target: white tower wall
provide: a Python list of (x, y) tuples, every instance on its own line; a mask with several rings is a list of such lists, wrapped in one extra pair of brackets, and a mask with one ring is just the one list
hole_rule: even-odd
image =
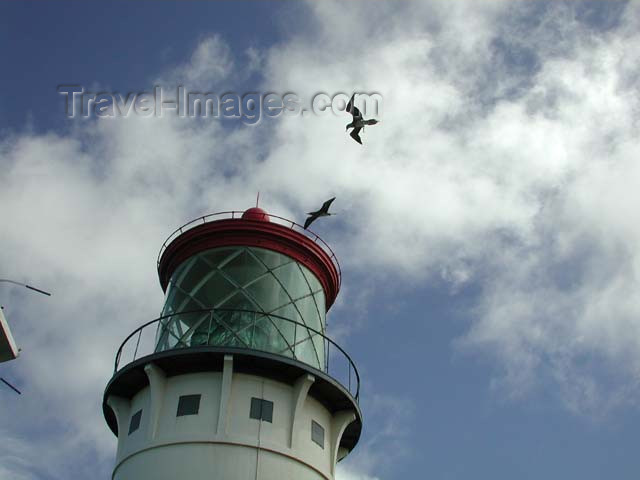
[[(333, 480), (335, 463), (348, 453), (340, 444), (342, 435), (348, 425), (357, 418), (354, 410), (331, 411), (308, 392), (317, 378), (304, 372), (292, 385), (258, 375), (234, 372), (232, 355), (224, 355), (224, 370), (184, 374), (167, 377), (161, 369), (151, 362), (143, 368), (150, 382), (130, 399), (111, 395), (106, 400), (116, 416), (118, 431), (118, 448), (113, 480), (285, 480)], [(254, 419), (250, 417), (252, 398), (274, 402), (271, 421)], [(197, 414), (177, 416), (179, 398), (188, 395), (201, 395)], [(322, 446), (312, 440), (312, 422), (316, 422), (324, 431)], [(139, 427), (129, 434), (132, 417), (141, 410)]]

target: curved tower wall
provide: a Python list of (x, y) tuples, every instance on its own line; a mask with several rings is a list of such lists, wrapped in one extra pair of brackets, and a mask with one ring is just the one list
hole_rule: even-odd
[[(303, 375), (292, 385), (259, 376), (233, 372), (233, 357), (227, 356), (223, 372), (202, 372), (169, 377), (158, 367), (151, 365), (145, 368), (150, 384), (141, 390), (127, 403), (114, 398), (110, 403), (116, 414), (118, 425), (118, 449), (113, 480), (159, 479), (217, 480), (244, 479), (281, 480), (286, 478), (316, 480), (333, 478), (335, 462), (348, 453), (340, 444), (340, 438), (347, 425), (355, 419), (354, 412), (345, 411), (337, 415), (307, 392), (316, 379), (311, 375)], [(267, 399), (274, 404), (268, 420), (251, 419), (252, 399)], [(177, 416), (180, 398), (188, 395), (200, 395), (197, 414)], [(139, 426), (130, 433), (131, 418), (141, 411)], [(322, 438), (313, 438), (314, 423), (323, 430)]]
[(322, 370), (325, 365), (325, 353), (322, 337), (315, 332), (324, 333), (326, 308), (324, 291), (318, 278), (305, 266), (284, 254), (257, 247), (237, 246), (210, 249), (194, 255), (183, 262), (170, 277), (162, 315), (167, 317), (159, 324), (156, 351), (162, 351), (178, 347), (207, 345), (249, 348), (274, 353), (296, 359)]

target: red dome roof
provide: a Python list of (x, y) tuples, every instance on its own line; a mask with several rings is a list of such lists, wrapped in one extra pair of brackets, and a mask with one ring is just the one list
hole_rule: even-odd
[(247, 210), (243, 213), (241, 218), (244, 220), (254, 220), (261, 221), (270, 222), (270, 219), (266, 211), (260, 208), (256, 207), (252, 207)]
[(255, 247), (273, 251), (287, 256), (309, 269), (319, 280), (325, 293), (327, 311), (334, 302), (340, 287), (340, 272), (338, 262), (330, 248), (324, 242), (320, 243), (317, 238), (306, 235), (302, 227), (294, 228), (295, 223), (278, 217), (273, 222), (265, 210), (256, 207), (246, 210), (239, 219), (236, 212), (222, 212), (223, 219), (200, 223), (204, 219), (215, 217), (215, 215), (206, 216), (188, 224), (191, 228), (175, 230), (181, 234), (171, 236), (158, 261), (158, 272), (162, 288), (166, 292), (170, 278), (182, 262), (199, 253), (211, 249), (222, 247)]

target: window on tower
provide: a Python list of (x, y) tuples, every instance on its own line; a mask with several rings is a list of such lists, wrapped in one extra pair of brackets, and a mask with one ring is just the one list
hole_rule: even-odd
[(138, 410), (131, 418), (130, 423), (128, 434), (130, 435), (134, 432), (139, 429), (140, 423), (141, 422), (142, 410)]
[(312, 441), (317, 444), (324, 449), (324, 438), (325, 432), (323, 427), (318, 423), (312, 420), (311, 433)]
[(199, 407), (201, 396), (200, 394), (196, 394), (192, 395), (188, 395), (180, 396), (179, 399), (176, 416), (197, 415), (199, 411)]
[(256, 398), (255, 397), (251, 399), (250, 418), (260, 420), (266, 421), (272, 423), (273, 413), (273, 402), (267, 400)]
[[(178, 348), (197, 346), (242, 347), (274, 353), (301, 361), (319, 369), (324, 369), (326, 363), (324, 338), (315, 332), (325, 332), (326, 299), (322, 284), (313, 272), (289, 256), (259, 247), (234, 246), (213, 248), (199, 253), (184, 261), (171, 276), (166, 292), (166, 299), (162, 314), (167, 317), (159, 324), (156, 347), (157, 352)], [(214, 311), (199, 310), (216, 306)]]

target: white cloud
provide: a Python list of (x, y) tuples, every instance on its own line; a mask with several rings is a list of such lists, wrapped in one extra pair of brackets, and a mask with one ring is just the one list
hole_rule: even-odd
[[(640, 147), (638, 124), (639, 90), (624, 80), (627, 63), (640, 45), (637, 32), (591, 40), (571, 58), (552, 61), (542, 67), (530, 96), (524, 100), (531, 105), (541, 96), (552, 97), (551, 107), (540, 101), (533, 111), (552, 127), (545, 134), (528, 121), (527, 134), (510, 131), (514, 143), (533, 144), (538, 163), (536, 170), (545, 174), (536, 179), (542, 195), (531, 233), (516, 246), (492, 261), (491, 272), (480, 308), (479, 321), (474, 323), (466, 339), (467, 343), (494, 352), (501, 360), (506, 376), (497, 382), (517, 395), (526, 392), (542, 378), (547, 377), (560, 386), (563, 397), (571, 410), (595, 414), (626, 403), (636, 403), (639, 361), (637, 336), (640, 305), (637, 294), (640, 270), (639, 230), (634, 220), (634, 207), (640, 200), (635, 186), (640, 180), (637, 160)], [(627, 22), (634, 22), (632, 9)], [(628, 23), (621, 31), (631, 32)], [(596, 362), (584, 358), (598, 358)]]
[[(314, 38), (297, 35), (288, 46), (271, 54), (265, 74), (269, 83), (296, 85), (309, 95), (316, 89), (350, 92), (354, 85), (381, 92), (385, 102), (383, 124), (366, 130), (364, 148), (346, 143), (335, 133), (346, 120), (334, 118), (279, 123), (271, 156), (262, 165), (263, 178), (273, 179), (273, 172), (290, 172), (274, 179), (283, 190), (294, 191), (301, 178), (317, 179), (296, 195), (304, 203), (339, 192), (339, 204), (347, 207), (346, 230), (337, 246), (352, 268), (378, 268), (419, 279), (440, 274), (455, 286), (477, 279), (485, 290), (463, 345), (497, 357), (506, 375), (495, 380), (514, 397), (548, 380), (559, 386), (563, 399), (572, 410), (593, 412), (599, 405), (634, 401), (638, 358), (634, 332), (640, 327), (637, 294), (640, 256), (633, 207), (639, 203), (636, 193), (640, 97), (635, 77), (639, 43), (637, 5), (628, 4), (621, 25), (599, 33), (579, 20), (579, 6), (568, 4), (533, 5), (511, 2), (488, 6), (457, 3), (411, 6), (412, 18), (399, 14), (380, 31), (376, 19), (388, 13), (383, 5), (366, 12), (357, 4), (336, 11), (333, 3), (312, 7), (319, 18)], [(611, 383), (592, 365), (580, 366), (584, 354), (625, 372)], [(518, 60), (509, 56), (529, 54), (529, 62), (515, 70)], [(342, 42), (353, 46), (335, 57), (335, 44)], [(437, 19), (424, 23), (421, 9)], [(297, 143), (281, 140), (302, 137)], [(460, 34), (472, 30), (471, 38)]]
[(264, 52), (260, 48), (254, 47), (250, 47), (245, 50), (245, 55), (247, 58), (247, 64), (246, 69), (249, 74), (260, 72), (263, 68), (265, 59), (264, 58)]
[(227, 79), (234, 70), (234, 60), (229, 46), (219, 35), (215, 34), (200, 40), (187, 62), (177, 66), (160, 78), (157, 83), (162, 85), (173, 86), (182, 85), (190, 91), (209, 91), (223, 81)]

